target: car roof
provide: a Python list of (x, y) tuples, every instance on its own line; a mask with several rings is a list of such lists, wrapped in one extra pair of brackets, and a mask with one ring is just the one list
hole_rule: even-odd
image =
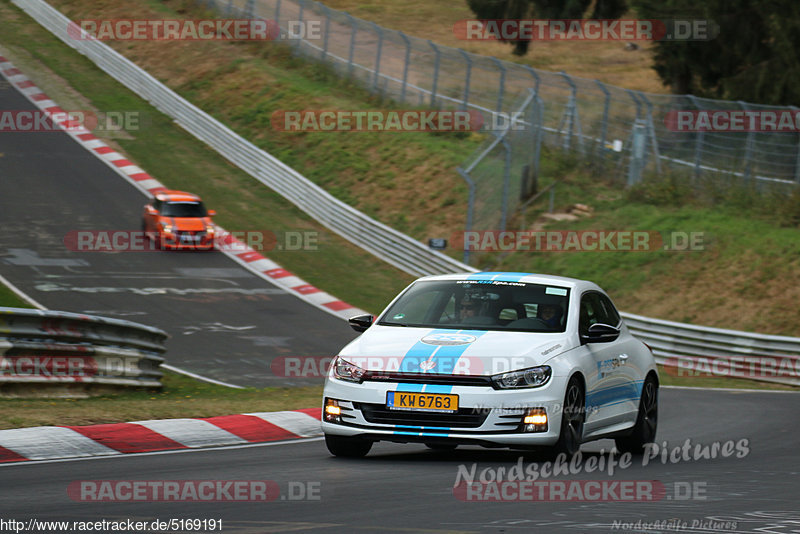
[(201, 201), (200, 197), (192, 193), (175, 190), (165, 190), (156, 194), (155, 197), (159, 200), (165, 201), (190, 202), (199, 202)]
[(572, 288), (580, 291), (589, 290), (603, 290), (596, 284), (589, 281), (566, 277), (553, 275), (517, 272), (477, 272), (473, 273), (459, 273), (424, 277), (418, 280), (455, 280), (488, 281), (523, 282)]

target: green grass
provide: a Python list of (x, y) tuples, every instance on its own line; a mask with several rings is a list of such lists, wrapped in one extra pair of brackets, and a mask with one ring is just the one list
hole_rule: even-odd
[(52, 425), (85, 425), (122, 422), (140, 420), (191, 417), (208, 417), (242, 413), (265, 412), (317, 407), (321, 405), (322, 386), (283, 388), (256, 388), (234, 389), (203, 382), (167, 371), (163, 379), (164, 389), (140, 389), (82, 399), (0, 399), (0, 429)]
[(18, 296), (6, 286), (0, 283), (0, 307), (32, 308), (32, 306)]

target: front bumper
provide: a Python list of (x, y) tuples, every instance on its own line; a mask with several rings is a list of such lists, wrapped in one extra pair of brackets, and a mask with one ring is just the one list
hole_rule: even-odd
[[(359, 384), (328, 378), (324, 391), (324, 398), (337, 400), (342, 412), (341, 423), (333, 423), (322, 420), (322, 429), (325, 434), (345, 436), (358, 436), (375, 441), (474, 444), (490, 447), (533, 447), (554, 445), (558, 438), (561, 422), (561, 411), (566, 383), (566, 378), (553, 376), (547, 384), (539, 388), (508, 390), (497, 390), (487, 386), (447, 386), (427, 384), (406, 384), (395, 382), (364, 382)], [(456, 414), (394, 410), (385, 407), (388, 391), (456, 394), (459, 398), (459, 410)], [(523, 432), (522, 418), (529, 408), (544, 408), (548, 417), (547, 431)]]

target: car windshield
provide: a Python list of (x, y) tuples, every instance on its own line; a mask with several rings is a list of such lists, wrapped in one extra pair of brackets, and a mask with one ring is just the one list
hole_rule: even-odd
[(164, 203), (161, 214), (164, 216), (183, 218), (192, 217), (207, 217), (207, 212), (202, 202), (192, 201), (176, 202), (168, 202)]
[(566, 328), (566, 314), (570, 288), (529, 283), (480, 280), (453, 280), (449, 281), (421, 281), (414, 284), (397, 299), (378, 321), (378, 325), (405, 327), (423, 327), (453, 329), (501, 330), (535, 332), (564, 332)]

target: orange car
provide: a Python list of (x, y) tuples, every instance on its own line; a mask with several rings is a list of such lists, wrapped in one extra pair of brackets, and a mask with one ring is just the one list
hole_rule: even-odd
[(156, 194), (152, 201), (145, 206), (142, 218), (142, 229), (152, 238), (156, 239), (156, 243), (166, 249), (192, 249), (210, 250), (214, 248), (215, 229), (210, 218), (217, 213), (213, 210), (207, 210), (198, 196), (187, 192), (171, 190), (166, 190)]

